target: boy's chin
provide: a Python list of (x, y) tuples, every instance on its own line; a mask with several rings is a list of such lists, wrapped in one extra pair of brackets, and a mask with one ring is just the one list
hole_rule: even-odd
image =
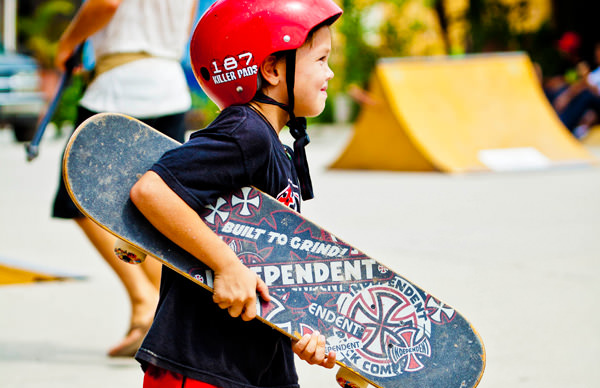
[(316, 106), (312, 107), (312, 109), (308, 110), (302, 114), (301, 115), (297, 114), (297, 116), (310, 118), (319, 116), (324, 110), (325, 108), (325, 102), (321, 103)]

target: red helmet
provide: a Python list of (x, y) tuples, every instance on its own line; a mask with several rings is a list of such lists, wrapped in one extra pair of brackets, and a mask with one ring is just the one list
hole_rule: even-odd
[(259, 67), (267, 56), (275, 52), (298, 49), (305, 41), (310, 31), (321, 23), (335, 21), (342, 13), (342, 9), (331, 0), (219, 0), (212, 5), (201, 18), (196, 27), (191, 40), (190, 48), (191, 64), (196, 77), (205, 93), (222, 109), (235, 104), (243, 104), (251, 101), (257, 91)]

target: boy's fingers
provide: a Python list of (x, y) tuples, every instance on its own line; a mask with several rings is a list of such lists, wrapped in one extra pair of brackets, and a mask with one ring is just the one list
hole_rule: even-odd
[(309, 336), (309, 340), (305, 347), (304, 352), (308, 358), (312, 354), (314, 358), (314, 353), (316, 352), (317, 348), (317, 341), (319, 333), (318, 332), (314, 332), (313, 334)]
[(239, 304), (235, 304), (228, 308), (229, 315), (235, 318), (239, 317), (241, 315), (243, 308), (243, 306)]
[(305, 350), (307, 345), (309, 342), (311, 337), (310, 334), (307, 334), (303, 336), (298, 340), (294, 342), (293, 347), (294, 352), (302, 359), (304, 359), (303, 354)]
[(242, 315), (242, 319), (245, 321), (249, 321), (255, 318), (256, 316), (256, 305), (255, 301), (251, 301), (246, 304), (244, 311)]
[(215, 291), (213, 294), (213, 299), (214, 303), (218, 304), (221, 308), (225, 308), (227, 307), (222, 307), (223, 304), (227, 303), (226, 298), (225, 298), (220, 294), (218, 290), (215, 289)]
[(303, 360), (310, 361), (310, 359), (314, 353), (317, 346), (314, 339), (314, 335), (306, 334), (298, 343), (298, 349), (300, 353), (299, 355)]
[(317, 343), (318, 333), (308, 334), (307, 334), (300, 339), (295, 346), (296, 352), (300, 358), (310, 363), (314, 363), (315, 353), (317, 349)]
[(258, 278), (258, 274), (257, 276), (258, 280), (257, 285), (257, 290), (259, 294), (259, 295), (263, 300), (267, 302), (271, 300), (271, 298), (269, 294), (268, 286), (266, 284), (262, 279)]
[(325, 359), (325, 337), (321, 335), (317, 334), (312, 337), (311, 343), (314, 343), (313, 351), (313, 355), (311, 358), (311, 364), (320, 364), (324, 363)]
[(297, 341), (294, 346), (298, 351), (303, 351), (310, 339), (310, 335), (308, 334), (307, 334), (303, 336), (298, 340)]
[(217, 304), (221, 309), (225, 309), (229, 307), (230, 307), (230, 303), (228, 303), (216, 293), (214, 293), (213, 296), (213, 302)]
[(325, 353), (326, 341), (325, 337), (318, 332), (313, 332), (315, 333), (305, 335), (297, 341), (294, 341), (293, 348), (295, 353), (303, 360), (314, 365), (319, 365), (329, 369), (334, 367), (336, 363), (336, 352), (331, 351), (326, 355)]
[(321, 367), (322, 366), (329, 369), (333, 368), (336, 364), (336, 353), (332, 351), (330, 351), (326, 359), (321, 363)]
[(233, 306), (233, 302), (229, 300), (224, 298), (219, 297), (216, 293), (213, 296), (213, 301), (222, 309), (228, 309)]

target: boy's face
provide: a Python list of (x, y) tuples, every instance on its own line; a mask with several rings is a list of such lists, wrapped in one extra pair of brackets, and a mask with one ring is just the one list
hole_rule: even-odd
[(294, 93), (295, 97), (295, 106), (294, 113), (299, 117), (313, 117), (318, 115), (323, 111), (327, 97), (327, 93), (328, 81), (332, 79), (334, 75), (328, 64), (328, 61), (331, 50), (331, 35), (330, 30), (326, 25), (314, 32), (313, 39), (307, 42), (297, 49)]

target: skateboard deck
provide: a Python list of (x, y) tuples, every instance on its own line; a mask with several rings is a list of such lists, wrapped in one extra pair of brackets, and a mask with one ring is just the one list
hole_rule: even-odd
[[(327, 351), (334, 350), (344, 375), (338, 378), (341, 386), (367, 386), (362, 379), (375, 386), (385, 388), (466, 388), (478, 386), (485, 366), (485, 351), (480, 337), (467, 320), (454, 309), (406, 279), (257, 189), (246, 187), (221, 197), (202, 214), (205, 223), (223, 239), (246, 265), (256, 272), (268, 285), (273, 301), (258, 303), (258, 319), (292, 338), (318, 330), (327, 338)], [(174, 244), (154, 228), (135, 207), (129, 198), (129, 190), (163, 153), (179, 144), (139, 121), (120, 114), (99, 114), (85, 121), (71, 137), (65, 155), (63, 169), (70, 195), (84, 214), (126, 243), (115, 248), (116, 254), (127, 261), (140, 261), (144, 254), (149, 254), (187, 278), (210, 290), (212, 286), (212, 271), (198, 260)]]

